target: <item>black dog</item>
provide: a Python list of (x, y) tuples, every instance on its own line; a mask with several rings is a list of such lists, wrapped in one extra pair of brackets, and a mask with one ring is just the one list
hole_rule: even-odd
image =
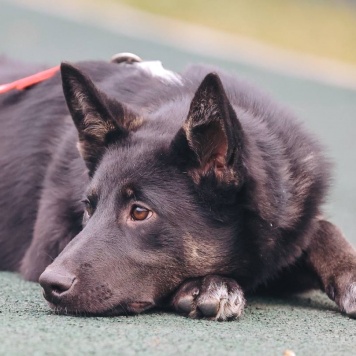
[[(61, 66), (62, 86), (58, 75), (27, 90), (10, 92), (0, 95), (1, 118), (0, 161), (0, 269), (18, 271), (27, 279), (41, 282), (45, 297), (56, 310), (74, 313), (116, 314), (141, 311), (168, 302), (178, 311), (193, 317), (208, 317), (219, 321), (240, 316), (245, 303), (243, 292), (261, 289), (285, 292), (317, 287), (325, 291), (341, 310), (351, 316), (356, 316), (356, 254), (336, 227), (322, 218), (321, 206), (328, 189), (329, 165), (315, 139), (306, 132), (291, 114), (282, 109), (260, 93), (219, 70), (196, 65), (179, 75), (165, 70), (154, 62), (139, 62), (129, 57), (119, 63), (92, 62)], [(11, 65), (3, 62), (1, 72)]]

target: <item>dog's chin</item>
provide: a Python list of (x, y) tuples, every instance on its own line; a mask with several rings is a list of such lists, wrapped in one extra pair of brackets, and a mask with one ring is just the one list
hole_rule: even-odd
[(119, 305), (111, 309), (104, 312), (103, 315), (113, 316), (117, 315), (130, 314), (138, 314), (148, 310), (154, 307), (154, 303), (149, 301), (134, 301), (136, 302), (131, 302), (123, 305)]
[(63, 315), (86, 316), (116, 316), (125, 315), (138, 314), (143, 312), (154, 307), (155, 303), (151, 301), (137, 301), (126, 303), (121, 303), (114, 307), (108, 309), (88, 310), (80, 308), (81, 307), (75, 308), (52, 304), (50, 301), (47, 302), (50, 307), (56, 314)]

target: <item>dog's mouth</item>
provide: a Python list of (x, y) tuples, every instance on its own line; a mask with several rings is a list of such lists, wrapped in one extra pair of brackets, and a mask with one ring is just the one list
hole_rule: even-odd
[(155, 303), (152, 301), (137, 301), (125, 303), (121, 303), (109, 309), (105, 310), (101, 310), (95, 311), (82, 309), (80, 306), (74, 308), (68, 306), (55, 304), (49, 301), (48, 302), (50, 307), (56, 314), (63, 315), (86, 316), (114, 316), (127, 315), (138, 314), (143, 312), (154, 307)]
[(133, 301), (135, 302), (130, 302), (126, 304), (121, 304), (109, 310), (104, 312), (103, 315), (111, 316), (127, 314), (136, 314), (141, 313), (147, 310), (152, 308), (154, 305), (154, 303), (149, 301)]

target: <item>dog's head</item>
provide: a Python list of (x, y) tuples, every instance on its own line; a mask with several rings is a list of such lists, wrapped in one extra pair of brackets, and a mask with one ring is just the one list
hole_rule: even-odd
[[(215, 273), (228, 274), (235, 267), (232, 261), (239, 258), (234, 251), (241, 251), (235, 238), (239, 228), (237, 195), (243, 183), (243, 132), (218, 76), (214, 74), (207, 75), (198, 88), (186, 108), (182, 111), (180, 102), (171, 102), (158, 113), (148, 113), (145, 117), (98, 90), (87, 76), (70, 64), (63, 64), (61, 69), (65, 98), (79, 135), (78, 149), (86, 164), (90, 178), (83, 201), (84, 208), (83, 229), (66, 247), (40, 278), (47, 299), (59, 310), (75, 313), (80, 312), (111, 314), (142, 311), (158, 303), (175, 289), (184, 279)], [(181, 117), (183, 111), (189, 114)], [(178, 130), (177, 122), (182, 123)]]

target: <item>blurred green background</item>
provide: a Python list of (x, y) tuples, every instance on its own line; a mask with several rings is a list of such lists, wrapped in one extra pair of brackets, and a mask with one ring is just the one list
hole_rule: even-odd
[[(190, 63), (207, 63), (219, 66), (262, 88), (294, 111), (323, 142), (329, 155), (335, 163), (335, 178), (326, 210), (327, 217), (340, 226), (349, 240), (356, 246), (356, 71), (356, 1), (308, 0), (280, 0), (224, 1), (198, 0), (165, 1), (63, 0), (59, 2), (47, 0), (0, 0), (0, 54), (22, 61), (56, 65), (62, 60), (109, 59), (116, 52), (133, 52), (145, 59), (160, 59), (166, 68), (179, 71)], [(239, 322), (221, 323), (188, 320), (178, 316), (164, 313), (154, 313), (135, 317), (97, 318), (81, 318), (57, 316), (51, 312), (45, 304), (38, 285), (22, 281), (14, 274), (0, 273), (0, 355), (73, 355), (77, 354), (130, 355), (140, 354), (183, 355), (282, 355), (285, 349), (292, 349), (299, 355), (354, 355), (356, 347), (355, 321), (341, 315), (327, 298), (319, 293), (287, 299), (249, 299), (245, 315)], [(203, 28), (190, 27), (189, 23), (227, 32), (225, 37)], [(161, 15), (188, 22), (179, 23), (165, 19)], [(291, 56), (284, 56), (282, 51), (290, 51)], [(262, 46), (255, 48), (254, 41)], [(317, 56), (311, 61), (309, 55)]]
[(247, 1), (241, 0), (174, 0), (170, 1), (164, 0), (120, 0), (123, 2), (135, 7), (152, 13), (164, 15), (208, 26), (235, 34), (247, 36), (284, 48), (336, 59), (356, 64), (356, 1), (352, 0), (254, 0)]

